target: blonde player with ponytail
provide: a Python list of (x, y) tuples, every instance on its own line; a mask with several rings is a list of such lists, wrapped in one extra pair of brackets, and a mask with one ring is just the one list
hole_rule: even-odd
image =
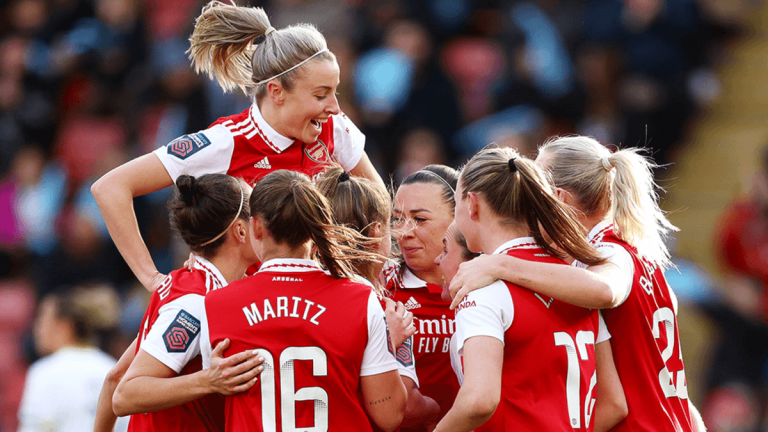
[(541, 147), (536, 163), (549, 172), (558, 196), (577, 211), (588, 239), (609, 262), (599, 265), (586, 265), (577, 261), (573, 267), (556, 266), (499, 256), (485, 256), (462, 265), (451, 285), (455, 305), (470, 291), (495, 279), (507, 280), (542, 294), (582, 307), (601, 308), (611, 335), (612, 355), (625, 393), (628, 411), (601, 409), (596, 415), (604, 431), (616, 424), (613, 430), (664, 431), (688, 431), (704, 429), (697, 411), (688, 401), (686, 380), (676, 318), (677, 301), (662, 272), (672, 265), (664, 240), (668, 233), (677, 230), (667, 219), (659, 206), (652, 170), (656, 165), (638, 149), (622, 149), (613, 153), (590, 137), (574, 136), (551, 139)]
[(253, 184), (270, 172), (280, 169), (302, 172), (310, 176), (318, 175), (329, 162), (336, 161), (354, 176), (362, 176), (383, 184), (364, 151), (365, 137), (340, 110), (335, 92), (339, 84), (339, 67), (334, 54), (329, 51), (324, 36), (311, 25), (301, 24), (275, 30), (262, 8), (236, 6), (214, 1), (207, 4), (196, 21), (188, 52), (195, 70), (217, 80), (224, 91), (241, 90), (253, 100), (253, 105), (242, 113), (218, 119), (208, 129), (180, 137), (150, 154), (142, 156), (111, 171), (93, 185), (92, 190), (114, 242), (138, 279), (148, 290), (153, 291), (165, 277), (158, 271), (140, 234), (132, 203), (133, 198), (170, 186), (180, 174), (199, 176), (209, 173), (225, 173)]

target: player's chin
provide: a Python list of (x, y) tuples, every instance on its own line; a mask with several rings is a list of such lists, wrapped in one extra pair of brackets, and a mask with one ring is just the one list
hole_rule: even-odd
[(317, 141), (321, 132), (321, 131), (316, 130), (311, 124), (309, 126), (304, 129), (304, 133), (302, 139), (303, 142), (308, 143), (313, 143)]

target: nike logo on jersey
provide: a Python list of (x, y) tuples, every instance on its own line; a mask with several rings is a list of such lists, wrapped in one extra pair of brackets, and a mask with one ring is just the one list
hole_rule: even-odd
[(270, 169), (272, 168), (269, 162), (267, 157), (264, 157), (264, 158), (255, 164), (254, 165), (255, 168), (262, 169)]
[(421, 305), (412, 297), (410, 297), (408, 301), (404, 304), (406, 310), (411, 310), (416, 309), (421, 307)]
[(534, 293), (535, 296), (549, 309), (553, 301), (553, 298), (548, 298), (550, 299), (545, 301), (543, 297), (541, 297), (538, 293)]

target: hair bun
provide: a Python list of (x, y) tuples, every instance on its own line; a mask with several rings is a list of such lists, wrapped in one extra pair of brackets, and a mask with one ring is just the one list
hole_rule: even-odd
[(196, 178), (188, 175), (180, 175), (176, 181), (176, 185), (179, 191), (179, 199), (186, 204), (191, 205), (195, 205), (197, 201), (199, 189)]

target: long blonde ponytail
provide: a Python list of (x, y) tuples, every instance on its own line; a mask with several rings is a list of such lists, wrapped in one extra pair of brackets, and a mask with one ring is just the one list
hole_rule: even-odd
[(638, 248), (638, 253), (662, 268), (671, 267), (670, 255), (664, 243), (665, 239), (670, 232), (679, 230), (666, 217), (658, 204), (659, 197), (657, 191), (660, 187), (655, 184), (652, 169), (658, 166), (642, 153), (644, 149), (628, 148), (612, 153), (593, 138), (581, 136), (555, 137), (540, 148), (540, 152), (548, 154), (548, 167), (555, 185), (570, 192), (579, 203), (580, 210), (588, 216), (601, 213), (611, 218), (621, 239)]
[[(278, 30), (273, 29), (267, 16), (262, 8), (231, 5), (217, 1), (213, 1), (204, 6), (200, 16), (196, 19), (194, 31), (190, 39), (190, 47), (187, 52), (197, 73), (205, 72), (211, 79), (215, 78), (225, 93), (239, 88), (244, 94), (254, 96), (258, 102), (266, 93), (266, 82), (259, 83), (284, 72), (313, 56), (318, 60), (335, 60), (335, 56), (327, 51), (318, 55), (319, 51), (327, 50), (326, 40), (316, 28), (309, 24), (298, 24)], [(286, 90), (291, 90), (303, 67), (299, 67), (277, 78)]]

